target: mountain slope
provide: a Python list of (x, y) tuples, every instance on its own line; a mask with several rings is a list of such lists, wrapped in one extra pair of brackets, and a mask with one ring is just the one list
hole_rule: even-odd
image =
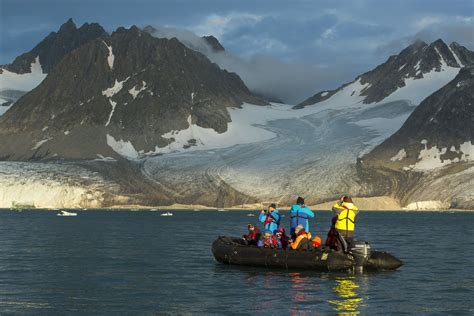
[[(129, 29), (119, 28), (110, 37), (93, 40), (66, 55), (37, 88), (23, 97), (5, 114), (0, 118), (0, 136), (3, 140), (0, 150), (4, 158), (25, 160), (32, 159), (94, 159), (100, 155), (133, 159), (145, 154), (159, 153), (164, 147), (175, 144), (174, 131), (199, 128), (208, 133), (221, 133), (227, 130), (227, 124), (230, 120), (227, 107), (238, 107), (244, 102), (266, 104), (263, 100), (252, 95), (237, 75), (220, 69), (203, 55), (187, 48), (177, 40), (157, 39), (135, 27)], [(180, 146), (195, 146), (199, 142), (191, 132), (187, 139), (180, 139)]]
[[(422, 102), (397, 132), (362, 158), (359, 165), (362, 171), (373, 170), (383, 175), (382, 179), (393, 185), (388, 185), (389, 191), (395, 192), (406, 204), (427, 200), (436, 200), (449, 206), (455, 201), (457, 206), (473, 205), (474, 169), (474, 64), (463, 68), (453, 80)], [(448, 186), (448, 177), (450, 185), (449, 190), (436, 188), (434, 182), (440, 183), (442, 178)]]
[(423, 98), (432, 93), (454, 78), (460, 67), (474, 63), (474, 53), (455, 42), (448, 46), (440, 39), (429, 45), (422, 41), (418, 41), (404, 49), (397, 55), (390, 56), (387, 61), (374, 69), (357, 77), (353, 82), (346, 84), (335, 90), (319, 92), (296, 106), (295, 108), (300, 108), (327, 100), (336, 94), (356, 84), (361, 86), (360, 90), (353, 89), (351, 95), (361, 103), (366, 104), (392, 101), (410, 97), (417, 94), (424, 96), (420, 98), (411, 98), (418, 104)]
[(73, 50), (96, 38), (104, 38), (108, 35), (101, 26), (95, 23), (90, 24), (85, 23), (78, 29), (71, 18), (63, 24), (57, 32), (52, 32), (31, 50), (19, 56), (10, 64), (0, 66), (0, 117), (15, 102), (23, 95), (27, 92), (33, 89), (41, 83), (49, 72), (61, 61), (64, 56)]

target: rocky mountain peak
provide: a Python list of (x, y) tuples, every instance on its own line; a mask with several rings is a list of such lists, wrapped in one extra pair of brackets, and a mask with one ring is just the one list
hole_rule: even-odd
[(97, 23), (85, 23), (78, 29), (71, 18), (59, 28), (58, 32), (52, 32), (30, 51), (19, 56), (11, 64), (3, 66), (6, 69), (17, 74), (28, 73), (31, 71), (31, 65), (38, 56), (44, 73), (49, 73), (55, 65), (59, 63), (64, 56), (73, 50), (96, 38), (104, 38), (108, 36), (104, 29)]
[[(176, 39), (156, 38), (135, 27), (118, 29), (109, 36), (94, 39), (67, 54), (54, 68), (40, 85), (15, 103), (10, 110), (0, 118), (0, 136), (3, 140), (0, 151), (5, 159), (95, 159), (98, 155), (116, 157), (136, 158), (145, 154), (160, 153), (166, 145), (181, 149), (199, 145), (201, 141), (198, 130), (207, 129), (216, 134), (225, 132), (231, 119), (227, 107), (238, 107), (245, 102), (256, 104), (268, 104), (260, 98), (251, 94), (237, 74), (227, 72), (209, 61), (204, 55), (189, 48)], [(186, 131), (182, 137), (171, 136), (182, 130)]]
[(368, 104), (382, 101), (396, 91), (406, 86), (408, 82), (419, 80), (424, 80), (428, 74), (439, 73), (438, 77), (452, 75), (446, 82), (453, 79), (459, 68), (474, 63), (474, 53), (462, 46), (458, 44), (447, 46), (441, 38), (429, 44), (418, 40), (404, 49), (397, 55), (390, 56), (385, 63), (381, 64), (372, 70), (359, 76), (352, 82), (344, 85), (337, 89), (318, 93), (295, 107), (300, 108), (304, 106), (321, 102), (328, 99), (348, 85), (357, 83), (363, 86), (355, 96), (361, 97), (363, 103)]
[(77, 28), (72, 18), (69, 18), (65, 23), (61, 25), (57, 33), (60, 34), (69, 33), (74, 32)]
[(214, 52), (218, 52), (225, 51), (224, 47), (221, 44), (218, 40), (218, 39), (211, 35), (207, 36), (204, 36), (202, 37), (212, 48)]

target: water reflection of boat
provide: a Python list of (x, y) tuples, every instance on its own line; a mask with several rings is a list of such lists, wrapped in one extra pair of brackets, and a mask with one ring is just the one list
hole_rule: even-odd
[(353, 277), (340, 277), (335, 280), (337, 284), (333, 289), (333, 291), (338, 297), (338, 299), (332, 300), (327, 301), (334, 306), (335, 311), (343, 313), (349, 315), (353, 315), (358, 314), (359, 310), (363, 303), (363, 299), (359, 295), (358, 291), (359, 285), (355, 281), (357, 280)]

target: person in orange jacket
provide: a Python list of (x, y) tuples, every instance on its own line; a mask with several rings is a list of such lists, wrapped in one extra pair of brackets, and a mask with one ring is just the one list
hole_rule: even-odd
[(295, 233), (296, 237), (294, 241), (293, 239), (290, 244), (292, 250), (312, 250), (314, 247), (311, 240), (311, 233), (305, 231), (304, 226), (300, 224), (295, 227)]

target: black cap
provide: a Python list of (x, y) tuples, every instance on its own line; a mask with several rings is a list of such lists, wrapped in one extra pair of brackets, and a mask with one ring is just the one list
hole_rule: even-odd
[(269, 206), (270, 209), (270, 207), (276, 209), (276, 204), (275, 203), (271, 203)]
[(298, 197), (296, 203), (297, 204), (301, 205), (305, 204), (304, 198), (300, 197)]

